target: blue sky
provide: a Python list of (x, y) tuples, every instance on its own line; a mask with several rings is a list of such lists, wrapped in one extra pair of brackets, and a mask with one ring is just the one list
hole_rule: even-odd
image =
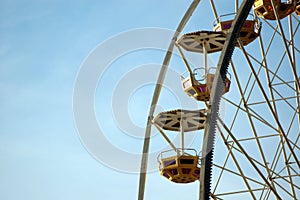
[[(137, 194), (138, 175), (117, 172), (99, 163), (88, 153), (81, 143), (75, 127), (72, 109), (72, 96), (75, 79), (82, 63), (89, 53), (100, 43), (112, 36), (121, 32), (136, 28), (150, 27), (175, 28), (188, 5), (181, 1), (56, 1), (0, 1), (0, 8), (0, 72), (0, 99), (1, 119), (0, 142), (0, 177), (0, 198), (13, 200), (20, 199), (63, 199), (134, 199)], [(167, 187), (160, 189), (156, 186), (146, 192), (151, 198), (158, 199), (159, 191), (167, 191)], [(161, 180), (158, 175), (150, 175), (148, 179)], [(178, 189), (178, 195), (186, 189)], [(158, 63), (163, 59), (161, 52)]]
[[(152, 27), (174, 30), (191, 1), (171, 0), (161, 1), (157, 0), (103, 1), (61, 1), (33, 0), (29, 1), (1, 0), (0, 5), (0, 120), (0, 199), (15, 200), (21, 199), (30, 200), (56, 200), (136, 199), (139, 176), (135, 173), (125, 173), (123, 167), (109, 167), (93, 157), (80, 139), (73, 115), (73, 93), (78, 73), (92, 51), (117, 35), (131, 30)], [(148, 74), (141, 74), (152, 82), (156, 80), (158, 66), (162, 63), (165, 52), (161, 50), (144, 49), (131, 52), (116, 59), (106, 71), (95, 89), (95, 116), (103, 125), (104, 134), (110, 143), (126, 152), (137, 154), (141, 153), (143, 130), (139, 136), (120, 130), (110, 109), (114, 89), (118, 87), (118, 82), (129, 77), (131, 72), (141, 75), (133, 70), (150, 68)], [(198, 195), (198, 183), (179, 185), (171, 183), (155, 172), (148, 175), (145, 195), (147, 199), (195, 199)], [(131, 122), (142, 129), (145, 123), (154, 85), (147, 85), (130, 92), (130, 99), (117, 99), (121, 105), (127, 102)], [(165, 109), (172, 109), (179, 107), (184, 94), (180, 89), (180, 82), (173, 82), (172, 76), (167, 86), (173, 86), (162, 94), (161, 106)], [(213, 18), (210, 9), (206, 12), (196, 12), (184, 30), (191, 31), (202, 29), (211, 30)], [(158, 135), (154, 135), (150, 151), (157, 151), (165, 147), (165, 143)], [(185, 70), (179, 62), (179, 58), (175, 56), (172, 74), (181, 73)], [(234, 11), (234, 5), (218, 5), (223, 14)], [(200, 5), (202, 11), (208, 8), (209, 2), (204, 0)], [(106, 156), (116, 159), (114, 154), (103, 149)], [(191, 136), (192, 143), (201, 143), (201, 139)], [(210, 65), (215, 65), (217, 61), (209, 59)], [(192, 104), (193, 100), (186, 98), (186, 104)], [(125, 82), (125, 88), (134, 82)], [(110, 83), (103, 86), (103, 82)]]

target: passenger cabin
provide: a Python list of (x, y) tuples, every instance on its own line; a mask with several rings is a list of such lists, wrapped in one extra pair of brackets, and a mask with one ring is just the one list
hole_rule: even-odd
[(299, 17), (300, 15), (300, 1), (298, 1), (295, 11), (295, 12)]
[(194, 155), (186, 154), (167, 157), (163, 157), (163, 154), (171, 151), (166, 151), (159, 154), (158, 157), (158, 161), (160, 174), (169, 180), (176, 183), (190, 183), (195, 181), (199, 179), (200, 175), (199, 157), (197, 154), (196, 150), (192, 149), (183, 149), (186, 151), (190, 150), (195, 152)]
[[(209, 101), (213, 82), (214, 80), (215, 74), (208, 72), (203, 82), (196, 80), (195, 75), (196, 75), (194, 72), (194, 74), (190, 76), (185, 78), (182, 75), (182, 85), (185, 92), (190, 96), (199, 101)], [(229, 91), (231, 82), (230, 79), (230, 74), (228, 79), (228, 77), (226, 77), (223, 94), (227, 93)]]
[[(260, 22), (256, 19), (250, 20), (247, 19), (244, 23), (241, 29), (239, 38), (244, 46), (248, 45), (250, 43), (256, 39), (259, 35), (260, 34), (261, 26)], [(228, 20), (223, 20), (224, 18), (228, 18), (228, 16), (236, 15), (234, 13), (232, 14), (223, 15), (218, 18), (218, 20), (217, 18), (213, 24), (214, 28), (214, 31), (219, 32), (223, 32), (226, 34), (228, 34), (230, 28), (231, 28), (233, 21), (232, 19)]]
[[(205, 109), (197, 110), (186, 110), (178, 109), (176, 110), (166, 111), (158, 114), (152, 121), (152, 122), (173, 149), (164, 151), (159, 154), (157, 158), (160, 174), (169, 180), (176, 183), (190, 183), (195, 181), (199, 179), (200, 175), (200, 171), (199, 158), (195, 149), (184, 148), (184, 138), (186, 133), (188, 132), (200, 130), (205, 128), (206, 117), (207, 118)], [(180, 132), (181, 138), (181, 148), (177, 148), (163, 131), (162, 129), (172, 131)]]
[[(254, 3), (254, 10), (257, 15), (264, 19), (269, 20), (276, 20), (276, 18), (273, 6), (272, 5), (271, 0), (256, 0)], [(296, 8), (297, 0), (289, 0), (285, 2), (283, 2), (280, 0), (273, 0), (275, 7), (276, 5), (276, 11), (277, 9), (279, 19), (281, 19), (291, 14)]]

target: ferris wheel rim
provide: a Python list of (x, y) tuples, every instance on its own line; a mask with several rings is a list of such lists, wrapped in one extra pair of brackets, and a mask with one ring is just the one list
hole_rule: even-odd
[(150, 109), (148, 116), (146, 129), (145, 133), (143, 149), (143, 153), (141, 163), (140, 176), (139, 183), (138, 196), (138, 200), (143, 200), (144, 196), (146, 180), (147, 167), (148, 157), (150, 139), (151, 125), (153, 116), (157, 103), (159, 96), (166, 71), (168, 67), (168, 65), (172, 55), (172, 51), (175, 45), (177, 38), (185, 26), (187, 22), (196, 8), (200, 2), (200, 0), (193, 0), (182, 19), (177, 28), (170, 43), (169, 47), (166, 53), (159, 76), (157, 80), (156, 86), (154, 91)]

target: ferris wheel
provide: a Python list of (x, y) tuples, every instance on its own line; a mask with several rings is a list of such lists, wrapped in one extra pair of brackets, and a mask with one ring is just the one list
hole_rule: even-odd
[[(220, 13), (218, 9), (223, 1), (210, 0), (210, 6), (215, 20), (210, 30), (197, 30), (193, 32), (184, 32), (184, 28), (195, 10), (205, 12), (201, 7), (200, 0), (194, 0), (181, 21), (173, 38), (165, 57), (154, 93), (145, 136), (139, 186), (138, 200), (144, 200), (145, 183), (151, 128), (157, 129), (169, 145), (171, 150), (161, 152), (157, 158), (159, 171), (162, 177), (177, 184), (188, 184), (199, 180), (199, 199), (203, 200), (210, 199), (300, 199), (300, 84), (300, 68), (298, 67), (300, 59), (300, 0), (285, 1), (279, 0), (262, 0), (226, 1), (227, 4), (233, 4), (234, 10), (230, 13)], [(162, 85), (172, 54), (176, 48), (179, 53), (186, 71), (181, 77), (182, 88), (186, 95), (198, 102), (202, 102), (203, 107), (190, 110), (183, 108), (162, 112), (153, 117)], [(185, 135), (192, 131), (199, 131), (203, 132), (202, 146), (197, 149), (186, 147), (184, 141)], [(198, 54), (203, 56), (203, 64), (199, 67), (191, 66), (187, 54)], [(172, 131), (181, 135), (181, 144), (178, 148), (168, 137), (166, 133)], [(207, 56), (217, 54), (219, 59), (218, 66), (209, 66), (207, 62)], [(220, 101), (226, 106), (226, 117), (219, 117)], [(215, 141), (215, 136), (219, 136), (219, 142)]]

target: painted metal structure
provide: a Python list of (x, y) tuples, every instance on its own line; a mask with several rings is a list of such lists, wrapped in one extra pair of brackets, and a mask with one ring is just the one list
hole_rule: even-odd
[[(231, 27), (226, 33), (226, 38), (222, 45), (222, 50), (217, 67), (208, 100), (204, 100), (206, 107), (202, 154), (189, 158), (200, 159), (201, 166), (189, 166), (190, 172), (199, 168), (199, 200), (218, 199), (231, 199), (236, 196), (240, 199), (299, 199), (300, 187), (300, 165), (298, 157), (300, 152), (300, 115), (299, 111), (300, 105), (299, 69), (297, 65), (300, 56), (299, 31), (300, 21), (296, 10), (286, 16), (282, 16), (276, 0), (270, 0), (274, 15), (271, 22), (264, 16), (259, 15), (262, 19), (264, 27), (260, 33), (268, 29), (268, 37), (257, 35), (256, 40), (252, 40), (250, 47), (255, 46), (255, 52), (243, 47), (248, 44), (240, 36), (240, 32), (255, 0), (244, 0), (241, 4), (235, 0), (235, 19), (230, 23)], [(145, 136), (141, 169), (139, 191), (139, 200), (143, 200), (144, 196), (148, 153), (150, 140), (151, 126), (155, 126), (170, 145), (175, 155), (159, 158), (160, 173), (173, 182), (187, 183), (195, 181), (191, 173), (177, 175), (182, 171), (182, 167), (179, 163), (180, 156), (192, 156), (185, 153), (187, 149), (182, 145), (181, 151), (167, 138), (162, 129), (166, 127), (179, 131), (181, 126), (162, 122), (153, 116), (163, 82), (170, 60), (174, 46), (180, 46), (180, 42), (179, 35), (200, 1), (193, 1), (187, 12), (183, 18), (173, 38), (163, 63), (154, 94), (149, 115)], [(206, 50), (210, 48), (195, 42), (203, 32), (199, 31), (184, 35), (181, 41), (186, 44), (181, 46), (184, 50), (192, 49), (192, 52), (207, 54)], [(234, 112), (230, 118), (225, 120), (219, 116), (219, 103), (221, 98)], [(234, 83), (231, 83), (230, 91), (235, 91), (235, 96), (231, 95), (223, 96), (228, 66), (233, 74)], [(216, 24), (222, 23), (214, 0), (210, 0)], [(238, 46), (239, 59), (243, 58), (244, 66), (237, 65), (234, 56), (232, 59), (233, 49)], [(223, 178), (228, 176), (234, 181), (238, 180), (239, 185), (226, 190), (227, 181)], [(185, 126), (181, 131), (182, 144), (184, 144), (184, 129), (197, 127), (201, 130), (200, 126)], [(213, 162), (214, 150), (216, 155), (220, 154), (224, 161)], [(215, 147), (215, 138), (217, 130), (221, 140)], [(204, 69), (208, 71), (205, 55), (204, 57)], [(272, 52), (281, 48), (282, 55), (277, 51), (276, 56)], [(178, 174), (170, 172), (171, 168), (176, 169)], [(188, 65), (188, 60), (183, 56), (184, 63)], [(174, 163), (172, 167), (167, 164), (170, 160)], [(215, 177), (212, 182), (212, 172)], [(243, 121), (243, 128), (239, 126)]]
[[(184, 142), (185, 134), (189, 132), (194, 131), (200, 130), (205, 128), (206, 114), (206, 110), (203, 109), (194, 111), (178, 109), (159, 113), (153, 120), (154, 125), (169, 144), (173, 148), (170, 150), (161, 152), (158, 156), (158, 167), (161, 175), (173, 182), (178, 183), (190, 183), (195, 181), (199, 179), (200, 173), (199, 157), (196, 150), (194, 149), (185, 148)], [(177, 132), (181, 133), (181, 148), (177, 148), (171, 141), (167, 135), (165, 134), (163, 130)]]
[[(171, 181), (177, 183), (184, 183), (184, 184), (193, 182), (198, 180), (200, 176), (200, 171), (199, 156), (197, 155), (197, 151), (193, 149), (175, 149), (177, 150), (175, 155), (173, 156), (164, 157), (163, 155), (169, 151), (167, 151), (161, 152), (158, 156), (159, 170), (161, 175)], [(182, 152), (183, 151), (186, 153), (182, 154)], [(170, 151), (174, 152), (173, 150)]]
[[(260, 21), (252, 15), (248, 15), (254, 19), (246, 19), (242, 26), (241, 30), (240, 31), (239, 38), (242, 42), (244, 46), (245, 46), (249, 44), (255, 40), (260, 34), (261, 29), (262, 27)], [(232, 13), (234, 14), (230, 14), (222, 15), (218, 18), (215, 21), (213, 25), (214, 27), (214, 31), (221, 32), (225, 33), (227, 35), (232, 25), (233, 21), (232, 19), (226, 19), (226, 20), (223, 18), (229, 18), (227, 17), (233, 18), (232, 16), (236, 15), (236, 13)]]
[(276, 20), (276, 17), (275, 10), (277, 10), (279, 18), (280, 19), (282, 19), (286, 17), (291, 14), (295, 10), (296, 6), (297, 0), (293, 0), (284, 2), (280, 0), (256, 0), (254, 4), (254, 9), (256, 14), (264, 19), (269, 20)]

